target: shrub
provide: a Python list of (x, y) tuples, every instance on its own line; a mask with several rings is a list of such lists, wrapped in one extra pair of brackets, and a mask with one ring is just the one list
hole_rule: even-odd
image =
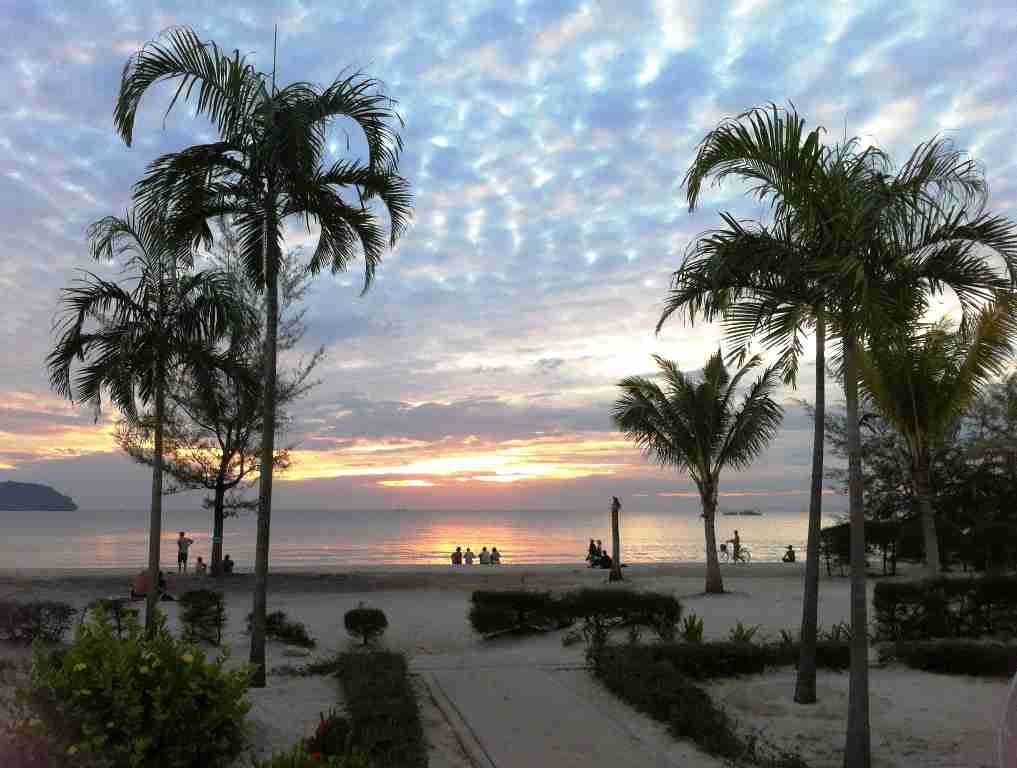
[(559, 618), (555, 616), (555, 601), (549, 593), (520, 590), (490, 591), (473, 591), (469, 619), (473, 629), (484, 636), (506, 632), (542, 632), (559, 626)]
[[(660, 640), (670, 642), (675, 639), (682, 611), (680, 602), (671, 595), (659, 593), (612, 589), (582, 589), (564, 595), (559, 599), (556, 611), (562, 623), (582, 621), (582, 632), (589, 644), (604, 644), (611, 629), (624, 627), (633, 628), (647, 627), (654, 631)], [(638, 639), (638, 632), (633, 630), (630, 634), (630, 639)]]
[(737, 625), (730, 630), (730, 640), (735, 643), (751, 644), (761, 627), (758, 625), (746, 627), (740, 620)]
[(386, 615), (381, 609), (363, 607), (362, 603), (358, 608), (348, 611), (344, 616), (344, 624), (347, 631), (351, 636), (362, 640), (363, 645), (367, 645), (382, 635), (388, 626)]
[(968, 579), (933, 579), (909, 582), (882, 582), (876, 585), (874, 595), (875, 638), (882, 640), (924, 640), (936, 638), (974, 638), (993, 635), (1014, 636), (1017, 632), (1017, 576), (988, 576)]
[(349, 717), (352, 749), (366, 756), (372, 763), (390, 768), (427, 768), (427, 751), (415, 695), (410, 683), (405, 657), (400, 653), (373, 651), (368, 653), (349, 653), (341, 655), (339, 677), (343, 688)]
[(49, 696), (66, 719), (79, 725), (77, 748), (97, 754), (117, 766), (164, 768), (216, 767), (230, 765), (246, 743), (244, 718), (250, 706), (244, 700), (250, 674), (246, 668), (230, 672), (224, 669), (225, 655), (209, 662), (201, 650), (172, 637), (160, 616), (154, 632), (147, 636), (135, 619), (127, 618), (124, 639), (119, 638), (101, 610), (78, 628), (74, 642), (65, 653), (51, 653), (37, 646), (32, 680), (36, 688)]
[(71, 625), (77, 610), (68, 604), (55, 601), (35, 601), (27, 603), (20, 603), (13, 601), (0, 602), (0, 640), (29, 644), (37, 639), (47, 643), (60, 643)]
[[(298, 621), (290, 619), (284, 611), (275, 611), (267, 614), (266, 619), (266, 637), (276, 639), (288, 644), (308, 648), (315, 648), (316, 642), (309, 634), (304, 624)], [(252, 631), (253, 621), (253, 614), (247, 614), (247, 630), (248, 634)]]
[(687, 643), (703, 643), (704, 621), (693, 612), (684, 618), (680, 624), (678, 634), (681, 640)]
[(185, 592), (177, 599), (180, 609), (179, 617), (184, 629), (184, 639), (191, 642), (203, 640), (214, 645), (221, 645), (222, 635), (226, 622), (226, 614), (223, 595), (217, 591), (205, 589), (198, 589)]
[(350, 733), (348, 721), (331, 710), (326, 718), (323, 714), (313, 736), (306, 740), (304, 745), (306, 753), (324, 756), (342, 756), (348, 753), (348, 741)]
[(291, 751), (275, 755), (268, 760), (255, 763), (256, 768), (374, 768), (370, 762), (365, 757), (353, 755), (337, 756), (333, 755), (329, 756), (309, 753), (305, 750), (303, 744), (297, 744)]
[(899, 642), (880, 646), (880, 657), (882, 661), (895, 660), (911, 668), (944, 674), (965, 675), (988, 677), (1010, 678), (1017, 674), (1017, 646), (998, 643), (984, 643), (967, 640), (938, 640), (917, 642)]

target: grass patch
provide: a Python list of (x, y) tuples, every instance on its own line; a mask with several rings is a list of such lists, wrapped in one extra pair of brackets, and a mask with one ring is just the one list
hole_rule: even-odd
[(415, 694), (410, 683), (405, 656), (398, 653), (383, 651), (374, 651), (367, 653), (343, 653), (338, 658), (338, 676), (343, 688), (350, 728), (352, 748), (367, 756), (372, 764), (383, 765), (389, 768), (426, 768), (428, 761), (426, 745)]

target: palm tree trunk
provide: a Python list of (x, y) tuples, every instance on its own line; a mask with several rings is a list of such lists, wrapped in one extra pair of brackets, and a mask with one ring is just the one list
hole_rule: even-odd
[(717, 488), (708, 485), (701, 493), (705, 534), (707, 563), (705, 593), (720, 593), (724, 592), (717, 551), (717, 545), (715, 529), (715, 519), (717, 503)]
[(623, 579), (620, 560), (619, 512), (616, 505), (612, 505), (612, 565), (609, 577), (609, 582), (620, 581)]
[(210, 568), (212, 576), (218, 577), (222, 575), (223, 537), (224, 529), (224, 503), (225, 489), (223, 483), (223, 476), (224, 468), (220, 467), (215, 490), (213, 513), (213, 539)]
[(931, 502), (930, 472), (927, 465), (923, 465), (913, 470), (912, 480), (921, 516), (924, 542), (925, 562), (927, 573), (930, 578), (938, 576), (941, 568), (941, 563), (935, 517)]
[(254, 668), (251, 685), (255, 687), (264, 687), (266, 683), (265, 632), (273, 471), (275, 422), (276, 418), (276, 355), (278, 320), (278, 263), (274, 221), (274, 195), (269, 193), (263, 236), (263, 268), (265, 277), (266, 307), (264, 355), (263, 426), (262, 432), (255, 574), (250, 660)]
[(164, 373), (161, 363), (157, 362), (155, 366), (155, 413), (152, 486), (151, 495), (148, 576), (148, 587), (146, 595), (146, 606), (145, 629), (148, 634), (154, 633), (156, 626), (156, 615), (159, 596), (161, 532), (162, 522), (163, 453), (163, 427), (165, 406)]
[(849, 468), (850, 550), (850, 610), (852, 635), (851, 639), (849, 705), (844, 764), (845, 768), (869, 768), (871, 761), (868, 682), (867, 608), (865, 527), (861, 465), (860, 434), (856, 349), (857, 342), (853, 335), (845, 334), (843, 342), (844, 360), (844, 381), (847, 417), (847, 440)]
[(825, 427), (825, 318), (821, 306), (816, 313), (815, 413), (808, 530), (802, 618), (800, 637), (800, 651), (794, 700), (801, 704), (812, 704), (816, 702), (816, 648), (818, 628), (818, 606), (820, 546), (822, 515), (822, 497)]

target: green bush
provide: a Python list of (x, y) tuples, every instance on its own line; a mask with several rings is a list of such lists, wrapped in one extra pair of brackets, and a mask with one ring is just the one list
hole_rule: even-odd
[(908, 642), (904, 641), (880, 646), (880, 657), (882, 661), (895, 660), (911, 668), (944, 674), (967, 675), (986, 677), (1010, 678), (1017, 674), (1017, 646), (998, 643), (984, 643), (967, 640), (938, 640), (932, 641)]
[(250, 706), (244, 700), (250, 675), (246, 668), (231, 672), (224, 669), (225, 655), (209, 662), (199, 648), (173, 638), (160, 616), (154, 632), (148, 637), (134, 618), (127, 617), (123, 639), (119, 638), (101, 610), (78, 628), (74, 642), (65, 653), (52, 653), (37, 645), (34, 660), (33, 685), (52, 699), (67, 719), (79, 727), (77, 749), (103, 756), (106, 765), (134, 768), (214, 768), (231, 764), (246, 744), (244, 718)]
[[(593, 671), (606, 687), (638, 710), (664, 723), (675, 738), (692, 741), (706, 753), (737, 763), (751, 762), (766, 766), (789, 768), (805, 768), (804, 762), (796, 756), (764, 744), (757, 737), (743, 738), (736, 730), (736, 724), (723, 708), (716, 705), (704, 689), (696, 685), (671, 662), (652, 653), (658, 646), (606, 646), (595, 649), (591, 654)], [(670, 647), (692, 649), (708, 647), (684, 643)]]
[(350, 730), (348, 721), (333, 710), (326, 716), (322, 715), (313, 735), (305, 741), (305, 752), (322, 756), (343, 756), (348, 754)]
[(874, 609), (875, 639), (915, 641), (939, 638), (974, 638), (999, 635), (1011, 637), (1017, 634), (1017, 576), (988, 576), (968, 579), (948, 579), (944, 578), (907, 582), (880, 582), (874, 589)]
[(348, 633), (352, 636), (362, 640), (363, 645), (367, 645), (382, 635), (388, 626), (386, 615), (381, 609), (363, 607), (362, 603), (358, 608), (348, 611), (344, 616), (344, 625)]
[(303, 744), (297, 744), (291, 751), (275, 755), (268, 760), (255, 763), (255, 768), (376, 768), (365, 757), (352, 755), (340, 756), (313, 756), (305, 750)]
[(474, 630), (483, 635), (488, 635), (505, 632), (538, 632), (547, 631), (559, 626), (559, 620), (555, 613), (556, 602), (549, 593), (520, 590), (492, 591), (481, 590), (472, 593), (469, 620)]
[(350, 725), (352, 751), (365, 755), (374, 764), (388, 768), (427, 768), (427, 750), (415, 695), (410, 682), (405, 658), (402, 654), (380, 651), (348, 653), (340, 655), (339, 678), (343, 689)]
[(0, 605), (0, 640), (11, 642), (30, 644), (36, 639), (48, 643), (60, 643), (70, 627), (78, 610), (66, 603), (54, 601), (36, 601), (25, 603), (19, 603), (15, 601), (2, 601)]
[[(315, 648), (316, 642), (309, 634), (304, 624), (298, 621), (290, 619), (284, 611), (274, 611), (266, 615), (266, 637), (275, 639), (288, 644), (308, 648)], [(247, 630), (248, 634), (252, 631), (253, 623), (253, 614), (247, 614)]]
[(670, 642), (675, 639), (682, 613), (682, 605), (673, 595), (652, 592), (612, 589), (581, 589), (565, 594), (559, 599), (556, 611), (563, 622), (583, 621), (583, 633), (589, 642), (596, 643), (606, 642), (608, 633), (613, 629), (623, 627), (648, 627), (664, 642)]
[(680, 624), (678, 633), (679, 637), (683, 642), (690, 643), (703, 643), (704, 621), (693, 612), (683, 618)]
[(226, 613), (223, 595), (217, 591), (205, 589), (198, 589), (185, 592), (178, 598), (180, 621), (184, 628), (183, 633), (184, 639), (190, 642), (205, 641), (215, 645), (221, 645), (222, 635), (226, 622)]
[(739, 620), (735, 626), (730, 631), (729, 636), (731, 641), (735, 643), (752, 644), (756, 635), (762, 627), (760, 625), (746, 626)]

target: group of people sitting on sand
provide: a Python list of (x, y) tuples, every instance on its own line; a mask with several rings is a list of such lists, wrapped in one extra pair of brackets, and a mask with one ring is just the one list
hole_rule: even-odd
[(474, 559), (479, 559), (479, 565), (499, 565), (501, 561), (501, 555), (497, 548), (493, 546), (489, 552), (485, 546), (478, 555), (475, 555), (468, 546), (464, 554), (461, 547), (456, 547), (455, 551), (451, 554), (451, 562), (453, 566), (470, 565), (474, 564)]
[(595, 540), (591, 538), (589, 544), (588, 552), (586, 560), (591, 568), (597, 568), (610, 569), (612, 565), (612, 558), (603, 547), (601, 540)]
[[(190, 547), (195, 541), (187, 536), (185, 531), (180, 531), (177, 541), (178, 553), (177, 565), (178, 569), (178, 574), (187, 572)], [(140, 599), (147, 596), (149, 587), (148, 569), (144, 569), (132, 579), (130, 594), (132, 599)], [(170, 601), (174, 600), (171, 594), (164, 572), (160, 571), (158, 588), (159, 598), (163, 601)], [(227, 553), (221, 562), (222, 575), (233, 575), (235, 563)], [(208, 573), (208, 566), (201, 556), (197, 556), (195, 567), (195, 574), (204, 575)]]

